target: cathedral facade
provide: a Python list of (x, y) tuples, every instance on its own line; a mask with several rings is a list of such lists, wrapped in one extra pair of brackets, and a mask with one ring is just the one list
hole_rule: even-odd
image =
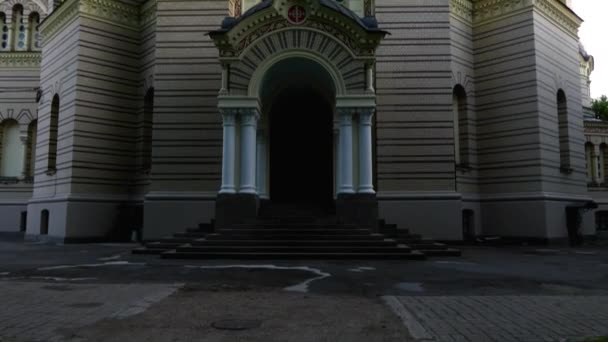
[[(6, 0), (0, 3), (1, 46), (0, 51), (0, 232), (24, 232), (27, 238), (82, 241), (128, 236), (139, 229), (145, 239), (153, 239), (213, 220), (220, 227), (256, 216), (260, 207), (269, 203), (324, 207), (343, 220), (372, 227), (379, 218), (435, 239), (458, 240), (480, 235), (556, 240), (568, 237), (566, 206), (584, 206), (606, 189), (593, 188), (590, 137), (584, 131), (596, 123), (585, 121), (584, 108), (589, 108), (588, 79), (593, 60), (581, 48), (577, 32), (582, 21), (563, 0)], [(595, 235), (595, 214), (587, 213), (582, 219), (583, 234)]]

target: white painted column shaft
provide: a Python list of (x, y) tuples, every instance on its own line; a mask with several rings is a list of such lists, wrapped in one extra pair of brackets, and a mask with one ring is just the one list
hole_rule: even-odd
[(350, 194), (354, 193), (353, 186), (353, 147), (352, 124), (352, 119), (353, 111), (349, 109), (339, 109), (340, 129), (340, 167), (341, 173), (339, 194)]
[(235, 194), (235, 176), (236, 134), (236, 130), (235, 126), (236, 120), (236, 111), (232, 110), (222, 110), (223, 126), (223, 145), (222, 168), (222, 185), (220, 190), (220, 194)]
[(268, 198), (266, 181), (267, 179), (267, 151), (266, 136), (264, 131), (258, 129), (257, 138), (257, 165), (256, 170), (257, 184), (257, 190), (260, 198)]
[(373, 182), (372, 175), (373, 171), (372, 166), (372, 123), (373, 109), (364, 109), (359, 114), (359, 183), (358, 192), (361, 193), (374, 194)]
[(335, 184), (334, 189), (334, 194), (336, 195), (339, 193), (341, 184), (341, 172), (340, 149), (340, 124), (338, 119), (334, 123), (334, 169), (335, 167), (334, 174), (334, 180)]
[(239, 193), (256, 194), (256, 148), (257, 144), (256, 139), (258, 114), (256, 109), (245, 109), (240, 111), (241, 125), (241, 135), (240, 164), (241, 168), (240, 181), (241, 179)]

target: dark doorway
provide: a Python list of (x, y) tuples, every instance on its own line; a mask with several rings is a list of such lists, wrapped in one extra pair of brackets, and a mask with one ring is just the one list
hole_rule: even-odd
[(26, 231), (27, 223), (27, 211), (23, 211), (22, 213), (21, 211), (20, 222), (20, 232), (24, 232)]
[(333, 114), (331, 104), (313, 89), (288, 88), (282, 91), (275, 97), (270, 114), (270, 198), (273, 203), (297, 204), (311, 206), (315, 206), (325, 209), (331, 208), (333, 204)]
[(462, 210), (462, 222), (463, 236), (463, 240), (470, 241), (474, 240), (475, 236), (475, 221), (474, 223), (475, 218), (474, 211), (469, 209)]
[(45, 209), (41, 212), (40, 230), (40, 234), (42, 235), (46, 235), (48, 234), (49, 218), (49, 211)]

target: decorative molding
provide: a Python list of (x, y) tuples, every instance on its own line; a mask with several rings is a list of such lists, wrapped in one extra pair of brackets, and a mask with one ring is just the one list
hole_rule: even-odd
[(608, 122), (604, 121), (591, 121), (588, 120), (584, 121), (584, 133), (587, 134), (608, 134)]
[(150, 0), (140, 6), (128, 4), (119, 1), (107, 0), (67, 0), (41, 24), (40, 29), (45, 41), (49, 39), (64, 28), (73, 19), (78, 16), (84, 17), (122, 27), (128, 29), (138, 31), (144, 26), (156, 20), (156, 11), (157, 5), (156, 0)]
[(521, 9), (533, 6), (533, 0), (478, 0), (473, 3), (473, 19), (476, 23), (485, 21), (490, 19), (499, 18)]
[(59, 32), (69, 23), (76, 18), (79, 12), (79, 0), (68, 0), (60, 6), (48, 17), (40, 24), (40, 31), (43, 37), (43, 46)]
[(461, 19), (470, 24), (473, 20), (473, 4), (471, 0), (450, 0), (450, 10), (453, 15)]
[(119, 1), (99, 0), (79, 0), (80, 5), (79, 9), (81, 16), (87, 16), (100, 21), (103, 21), (126, 28), (135, 30), (139, 30), (140, 26), (140, 13), (139, 6), (123, 3)]
[(2, 52), (0, 55), (0, 68), (40, 68), (41, 60), (41, 52)]
[(583, 21), (580, 17), (579, 17), (565, 6), (558, 3), (554, 0), (534, 0), (535, 8), (553, 20), (567, 31), (573, 35), (578, 37), (578, 30)]
[[(516, 12), (527, 8), (535, 10), (547, 16), (566, 31), (576, 37), (578, 30), (583, 20), (579, 17), (567, 7), (559, 3), (555, 0), (478, 0), (473, 2), (473, 22), (477, 24), (502, 18), (502, 17), (510, 15)], [(467, 0), (451, 0), (452, 4)]]
[(151, 23), (156, 22), (157, 8), (157, 0), (149, 0), (141, 6), (139, 22), (140, 27), (143, 28)]
[(373, 57), (376, 49), (384, 35), (385, 31), (367, 31), (349, 17), (319, 5), (318, 1), (308, 1), (305, 6), (307, 16), (305, 21), (297, 24), (290, 23), (287, 19), (288, 2), (284, 1), (276, 3), (244, 19), (225, 32), (214, 32), (211, 37), (220, 51), (220, 58), (239, 58), (241, 54), (256, 42), (274, 32), (291, 28), (306, 28), (326, 33), (348, 47), (354, 55), (364, 57)]

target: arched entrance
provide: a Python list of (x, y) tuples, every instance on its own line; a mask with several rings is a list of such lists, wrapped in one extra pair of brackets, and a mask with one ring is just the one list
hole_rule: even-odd
[(333, 130), (335, 95), (335, 87), (331, 77), (323, 67), (314, 61), (303, 57), (292, 57), (278, 62), (267, 71), (264, 77), (261, 90), (262, 118), (260, 128), (268, 137), (268, 164), (269, 198), (272, 203), (294, 204), (319, 207), (325, 209), (331, 208), (334, 197), (334, 147)]
[[(218, 106), (223, 126), (221, 185), (216, 202), (216, 224), (222, 228), (257, 216), (261, 201), (320, 205), (326, 207), (335, 205), (335, 217), (342, 222), (352, 222), (371, 227), (377, 226), (377, 204), (373, 182), (372, 121), (376, 105), (374, 74), (375, 50), (387, 32), (380, 29), (373, 18), (363, 19), (330, 1), (312, 0), (305, 2), (288, 0), (262, 2), (237, 18), (227, 18), (219, 29), (209, 33), (218, 48), (222, 67), (221, 86), (218, 97)], [(296, 7), (301, 14), (296, 23), (289, 13)]]
[(333, 111), (331, 105), (317, 92), (312, 89), (288, 88), (279, 93), (269, 114), (269, 152), (270, 199), (272, 202), (310, 205), (317, 204), (324, 208), (330, 207), (333, 200), (334, 167), (333, 162)]

